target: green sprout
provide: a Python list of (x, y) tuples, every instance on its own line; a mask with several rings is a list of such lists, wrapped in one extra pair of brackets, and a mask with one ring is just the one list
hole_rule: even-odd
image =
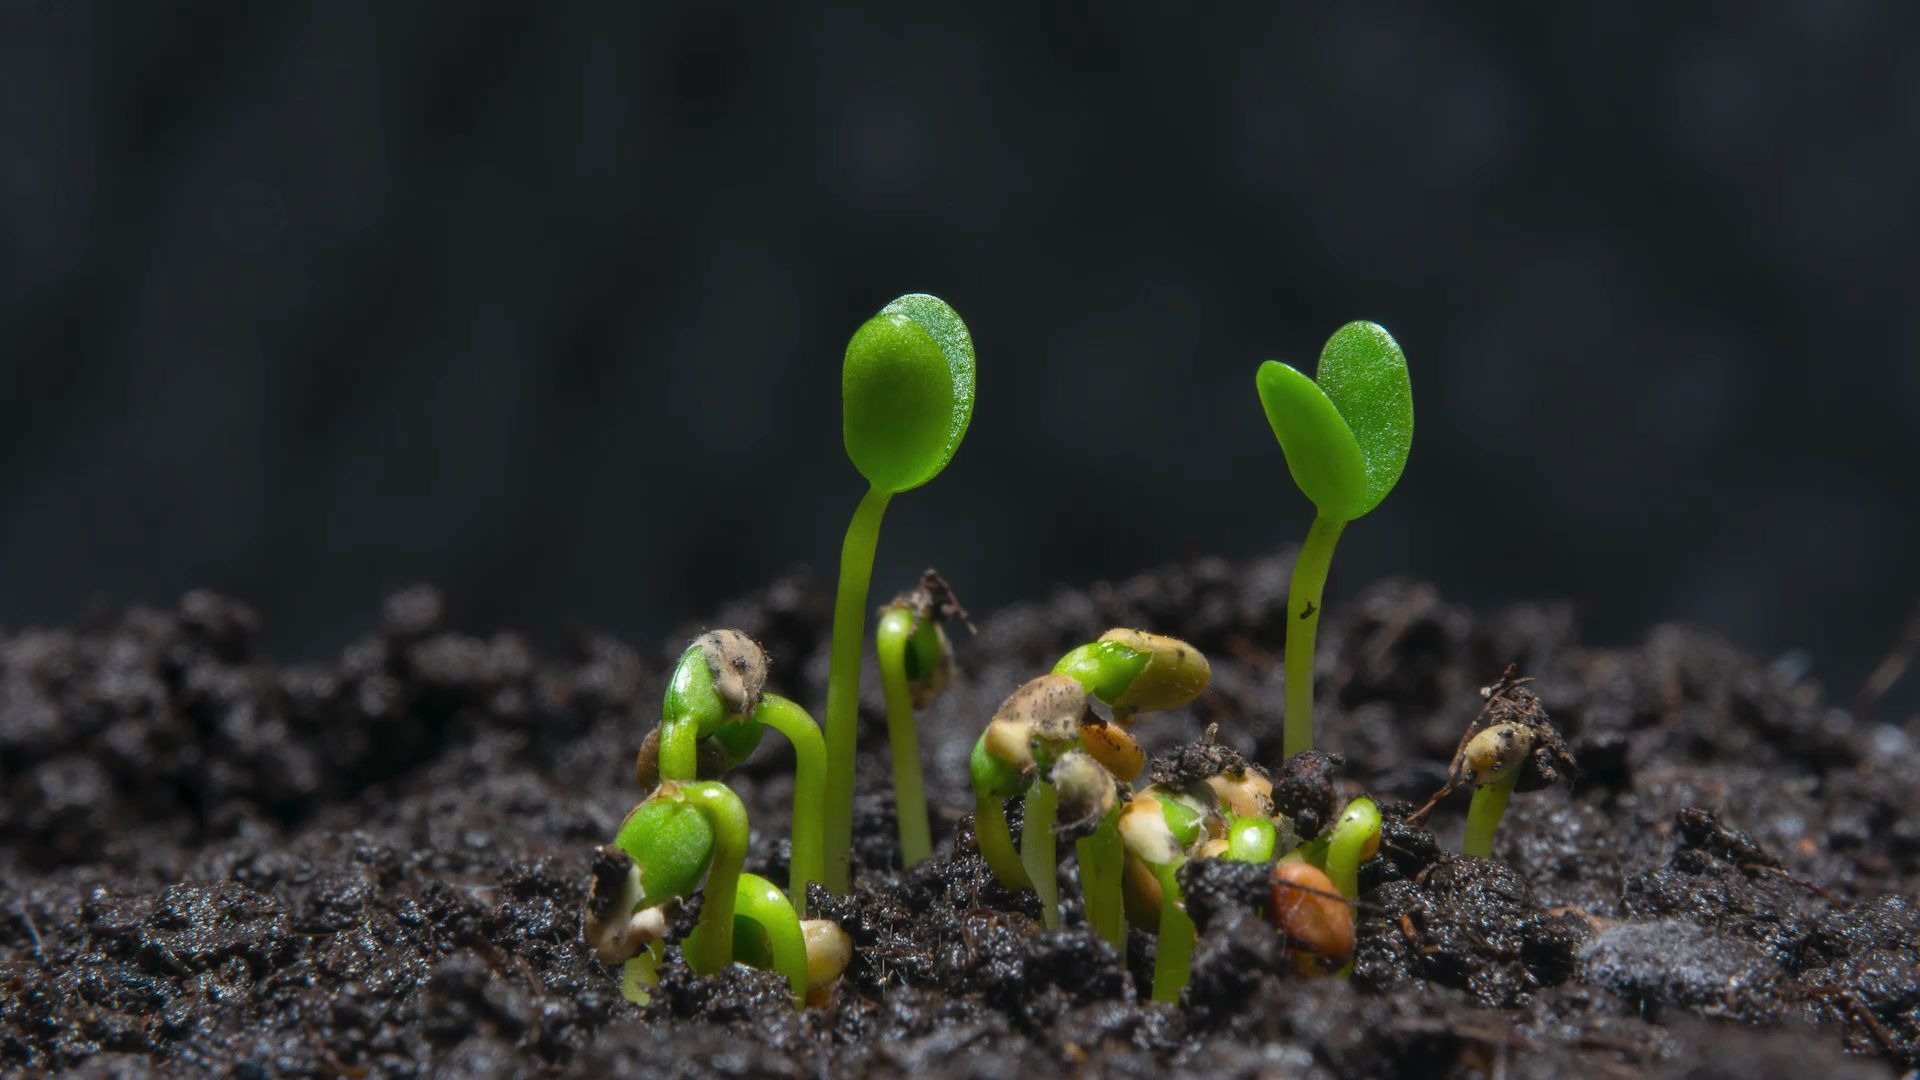
[(662, 954), (659, 947), (667, 932), (666, 906), (687, 896), (705, 879), (705, 897), (698, 925), (682, 945), (690, 968), (708, 975), (737, 960), (777, 971), (787, 977), (799, 1004), (808, 991), (808, 956), (795, 911), (778, 888), (758, 876), (741, 873), (750, 834), (745, 807), (730, 789), (716, 781), (686, 782), (667, 780), (626, 816), (614, 840), (595, 863), (595, 877), (586, 919), (586, 933), (597, 954), (608, 963), (624, 963), (623, 991), (630, 999), (644, 1002)]
[(918, 586), (882, 608), (876, 631), (876, 656), (881, 676), (893, 770), (897, 820), (903, 865), (910, 867), (932, 856), (931, 836), (914, 710), (926, 708), (951, 680), (954, 652), (940, 622), (948, 618), (968, 619), (948, 585), (935, 570), (925, 571)]
[(662, 719), (651, 760), (644, 746), (639, 766), (643, 786), (653, 779), (685, 783), (698, 779), (700, 757), (705, 756), (722, 771), (740, 763), (757, 745), (765, 729), (770, 727), (788, 739), (795, 752), (795, 776), (792, 812), (789, 899), (795, 910), (805, 912), (807, 882), (824, 880), (823, 824), (827, 758), (822, 733), (809, 714), (795, 702), (765, 690), (769, 665), (763, 648), (739, 630), (721, 629), (702, 634), (682, 653), (664, 695)]
[(1479, 691), (1486, 704), (1464, 733), (1450, 765), (1447, 783), (1405, 820), (1411, 824), (1424, 818), (1441, 800), (1464, 785), (1474, 788), (1461, 848), (1463, 854), (1490, 859), (1494, 835), (1513, 792), (1539, 790), (1577, 772), (1577, 763), (1537, 697), (1511, 663), (1495, 683)]
[(1206, 823), (1214, 808), (1196, 793), (1171, 790), (1151, 784), (1135, 795), (1121, 812), (1117, 827), (1127, 850), (1131, 915), (1137, 922), (1155, 924), (1157, 938), (1151, 996), (1154, 1001), (1176, 1002), (1188, 978), (1196, 930), (1186, 911), (1176, 872), (1206, 837)]
[(1385, 329), (1371, 322), (1351, 322), (1334, 333), (1321, 353), (1317, 382), (1289, 365), (1269, 360), (1259, 367), (1256, 385), (1266, 416), (1284, 452), (1293, 481), (1316, 507), (1316, 515), (1294, 565), (1289, 592), (1285, 663), (1285, 704), (1284, 753), (1289, 757), (1313, 747), (1313, 689), (1314, 647), (1324, 585), (1334, 548), (1345, 525), (1373, 510), (1396, 484), (1405, 466), (1413, 430), (1412, 398), (1404, 354)]
[[(1339, 895), (1350, 902), (1358, 898), (1358, 870), (1363, 862), (1377, 853), (1381, 839), (1382, 819), (1377, 805), (1370, 798), (1358, 797), (1349, 802), (1335, 822), (1313, 841), (1299, 849), (1299, 853), (1309, 864), (1322, 871)], [(1326, 918), (1344, 917), (1350, 925), (1353, 920), (1352, 908), (1344, 906), (1338, 913), (1330, 906), (1322, 905)], [(1343, 979), (1351, 974), (1351, 960), (1338, 965), (1337, 972)], [(1302, 965), (1302, 972), (1317, 974), (1322, 971), (1312, 965)], [(1319, 953), (1320, 958), (1331, 962), (1340, 958)], [(1345, 937), (1352, 938), (1350, 929)]]
[[(1075, 840), (1087, 920), (1104, 939), (1124, 949), (1126, 933), (1122, 875), (1125, 850), (1118, 832), (1116, 784), (1133, 782), (1144, 766), (1144, 754), (1126, 728), (1139, 713), (1180, 707), (1192, 701), (1210, 682), (1210, 668), (1203, 654), (1182, 640), (1138, 630), (1117, 628), (1063, 656), (1052, 672), (1023, 684), (1001, 706), (976, 745), (970, 768), (976, 794), (975, 832), (984, 857), (1003, 887), (1036, 891), (1043, 927), (1059, 926), (1056, 837), (1066, 835)], [(1005, 822), (1004, 799), (1025, 792), (1021, 843), (1016, 854)], [(1114, 718), (1110, 723), (1089, 710), (1095, 700), (1107, 704)]]
[(858, 694), (866, 602), (881, 521), (891, 496), (925, 484), (945, 468), (967, 431), (975, 395), (975, 360), (971, 337), (959, 316), (945, 302), (927, 294), (912, 294), (895, 299), (856, 331), (846, 350), (843, 368), (843, 435), (847, 453), (871, 487), (854, 512), (843, 543), (833, 623), (825, 731), (832, 780), (825, 808), (826, 885), (838, 895), (849, 888), (854, 768), (857, 746)]

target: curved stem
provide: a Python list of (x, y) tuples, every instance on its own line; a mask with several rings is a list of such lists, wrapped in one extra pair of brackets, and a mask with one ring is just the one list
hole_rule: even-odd
[(1152, 999), (1157, 1002), (1176, 1003), (1188, 980), (1195, 935), (1195, 928), (1184, 907), (1184, 900), (1175, 874), (1182, 861), (1177, 861), (1153, 869), (1162, 890), (1159, 927), (1156, 946), (1152, 993)]
[(886, 717), (892, 762), (897, 821), (903, 866), (910, 867), (931, 856), (930, 826), (924, 791), (923, 771), (905, 659), (907, 644), (914, 631), (912, 614), (897, 607), (881, 617), (876, 632), (876, 652), (886, 708)]
[(737, 914), (752, 921), (764, 932), (772, 969), (787, 978), (796, 1000), (796, 1007), (804, 1004), (808, 986), (808, 970), (805, 939), (796, 911), (779, 888), (765, 878), (752, 874), (741, 874), (737, 889)]
[(1519, 771), (1514, 768), (1507, 776), (1493, 781), (1475, 790), (1471, 803), (1461, 849), (1463, 854), (1491, 859), (1493, 836), (1505, 810)]
[(844, 538), (835, 606), (824, 734), (828, 751), (829, 781), (826, 803), (825, 885), (837, 895), (844, 895), (849, 888), (854, 777), (857, 742), (859, 682), (866, 602), (880, 527), (891, 494), (870, 488), (856, 509)]
[(1024, 806), (1020, 859), (1039, 899), (1042, 925), (1048, 929), (1057, 929), (1060, 924), (1056, 846), (1053, 829), (1058, 803), (1057, 791), (1049, 782), (1037, 781), (1028, 789)]
[(1111, 812), (1092, 834), (1077, 841), (1076, 847), (1086, 920), (1097, 934), (1124, 954), (1127, 940), (1127, 926), (1122, 891), (1122, 871), (1126, 849), (1117, 828), (1117, 814)]
[(1324, 869), (1329, 878), (1345, 898), (1354, 899), (1358, 897), (1358, 868), (1373, 849), (1377, 850), (1382, 821), (1377, 805), (1370, 799), (1360, 797), (1351, 801), (1333, 828), (1326, 853)]
[(982, 855), (1002, 887), (1012, 892), (1033, 888), (1013, 843), (1001, 799), (997, 797), (976, 793), (975, 835)]
[(1283, 749), (1287, 758), (1313, 748), (1314, 653), (1317, 628), (1320, 620), (1322, 595), (1333, 552), (1345, 523), (1317, 515), (1296, 558), (1290, 583), (1287, 607), (1288, 618), (1285, 645), (1285, 719)]
[(819, 728), (805, 710), (790, 700), (767, 692), (753, 715), (755, 720), (781, 733), (791, 743), (795, 754), (794, 794), (791, 815), (791, 856), (789, 896), (794, 911), (804, 914), (807, 904), (806, 883), (824, 880), (824, 807), (827, 759), (825, 744)]
[(690, 782), (696, 779), (698, 734), (696, 718), (689, 714), (663, 716), (660, 727), (660, 737), (658, 749), (658, 772), (662, 781)]
[(737, 796), (723, 784), (711, 781), (684, 785), (679, 796), (709, 819), (714, 833), (714, 852), (704, 891), (697, 939), (689, 941), (685, 950), (689, 966), (698, 974), (712, 974), (725, 968), (732, 960), (734, 922), (737, 888), (749, 840), (749, 826), (745, 808)]

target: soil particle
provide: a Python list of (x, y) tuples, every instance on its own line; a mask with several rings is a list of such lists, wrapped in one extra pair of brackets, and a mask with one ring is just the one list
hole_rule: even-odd
[(1591, 933), (1590, 924), (1575, 915), (1548, 913), (1538, 904), (1529, 885), (1503, 863), (1450, 854), (1413, 879), (1387, 883), (1366, 896), (1369, 903), (1358, 922), (1358, 942), (1354, 977), (1357, 984), (1380, 991), (1418, 979), (1461, 989), (1483, 1007), (1501, 1009), (1522, 1007), (1538, 989), (1565, 981), (1575, 973), (1577, 951)]
[[(824, 697), (831, 598), (813, 579), (791, 576), (655, 647), (584, 635), (550, 658), (517, 635), (465, 632), (433, 589), (407, 589), (376, 614), (376, 630), (323, 662), (281, 666), (260, 655), (255, 613), (212, 592), (82, 626), (0, 637), (0, 1074), (394, 1076), (426, 1075), (945, 1076), (1873, 1075), (1920, 1066), (1920, 756), (1910, 735), (1829, 707), (1816, 684), (1687, 627), (1662, 627), (1625, 649), (1581, 646), (1567, 606), (1526, 606), (1479, 618), (1420, 583), (1386, 581), (1331, 604), (1320, 639), (1321, 751), (1278, 766), (1288, 557), (1236, 565), (1214, 558), (1013, 607), (958, 642), (955, 680), (920, 725), (937, 840), (934, 859), (900, 870), (877, 680), (866, 672), (852, 896), (809, 898), (854, 938), (855, 956), (826, 1007), (795, 1012), (782, 979), (743, 968), (695, 977), (671, 947), (652, 1004), (631, 1005), (580, 934), (593, 856), (638, 797), (632, 766), (672, 662), (698, 632), (732, 626), (768, 647), (769, 689), (810, 705)], [(1123, 957), (1085, 928), (1071, 845), (1061, 847), (1062, 928), (1042, 930), (1032, 894), (1001, 889), (974, 849), (966, 758), (987, 720), (1012, 690), (1111, 626), (1137, 626), (1189, 640), (1214, 662), (1210, 691), (1133, 729), (1159, 761), (1216, 764), (1229, 753), (1273, 770), (1275, 803), (1309, 836), (1361, 791), (1383, 806), (1382, 850), (1361, 868), (1354, 978), (1301, 978), (1263, 912), (1266, 868), (1203, 860), (1181, 872), (1199, 938), (1183, 1003), (1147, 1002), (1154, 938), (1135, 927)], [(1404, 816), (1439, 785), (1485, 684), (1516, 662), (1586, 771), (1575, 786), (1515, 797), (1488, 861), (1454, 857), (1460, 800), (1411, 827)], [(728, 776), (753, 820), (752, 871), (784, 881), (792, 752), (771, 739)]]
[(1589, 980), (1644, 1008), (1667, 1004), (1685, 1008), (1707, 1017), (1762, 1024), (1775, 1020), (1782, 1010), (1778, 985), (1783, 975), (1764, 950), (1754, 944), (1680, 919), (1616, 925), (1596, 934), (1579, 952)]
[(1273, 798), (1276, 811), (1287, 816), (1294, 826), (1296, 834), (1303, 839), (1314, 837), (1339, 814), (1340, 803), (1335, 786), (1336, 774), (1345, 763), (1342, 755), (1316, 750), (1308, 750), (1287, 759), (1274, 779)]

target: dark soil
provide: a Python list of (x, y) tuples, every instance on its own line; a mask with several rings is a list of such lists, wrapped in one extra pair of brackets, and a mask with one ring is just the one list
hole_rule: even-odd
[[(1882, 1076), (1920, 1064), (1920, 752), (1901, 729), (1858, 722), (1785, 666), (1767, 667), (1697, 630), (1662, 626), (1634, 649), (1581, 648), (1567, 607), (1525, 607), (1478, 619), (1419, 584), (1385, 583), (1335, 600), (1321, 644), (1322, 745), (1345, 758), (1301, 771), (1287, 799), (1372, 793), (1390, 817), (1383, 853), (1364, 868), (1357, 966), (1351, 982), (1294, 976), (1277, 933), (1252, 915), (1265, 884), (1244, 866), (1197, 864), (1186, 884), (1201, 935), (1187, 999), (1177, 1008), (1143, 1001), (1153, 943), (1139, 933), (1123, 958), (1080, 925), (1070, 856), (1062, 866), (1065, 928), (1040, 931), (1031, 898), (1000, 891), (970, 846), (966, 752), (1004, 694), (1110, 624), (1183, 635), (1214, 658), (1214, 687), (1190, 709), (1145, 720), (1134, 730), (1162, 755), (1219, 724), (1219, 737), (1258, 763), (1277, 761), (1287, 558), (1238, 566), (1208, 560), (998, 613), (956, 640), (961, 675), (922, 724), (940, 855), (909, 873), (896, 871), (876, 686), (867, 695), (856, 896), (815, 903), (851, 931), (859, 952), (831, 1006), (795, 1013), (778, 978), (743, 968), (705, 979), (670, 961), (654, 1005), (630, 1006), (580, 939), (588, 859), (635, 799), (633, 752), (656, 718), (663, 671), (685, 638), (645, 651), (589, 636), (564, 658), (542, 659), (520, 638), (450, 632), (430, 590), (393, 597), (376, 632), (330, 663), (279, 668), (255, 654), (256, 620), (242, 604), (207, 595), (78, 630), (18, 633), (0, 651), (0, 1071), (321, 1076), (571, 1072), (603, 1076), (1006, 1076), (1085, 1071), (1123, 1075)], [(1466, 795), (1456, 795), (1419, 828), (1397, 820), (1443, 784), (1458, 739), (1508, 662), (1520, 665), (1583, 766), (1575, 786), (1516, 796), (1490, 862), (1453, 856)], [(816, 705), (824, 697), (828, 596), (801, 577), (715, 614), (768, 645), (775, 689)], [(786, 750), (773, 738), (732, 779), (754, 813), (758, 871), (781, 876), (790, 778)]]

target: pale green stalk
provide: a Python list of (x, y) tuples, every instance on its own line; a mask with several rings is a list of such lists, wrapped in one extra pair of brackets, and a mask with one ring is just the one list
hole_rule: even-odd
[(931, 856), (929, 815), (924, 794), (923, 772), (911, 695), (906, 670), (906, 649), (914, 630), (912, 614), (897, 608), (882, 616), (876, 632), (876, 653), (885, 700), (887, 728), (892, 762), (897, 824), (903, 865), (910, 867)]
[(857, 751), (858, 704), (865, 612), (881, 521), (892, 494), (872, 487), (862, 498), (844, 537), (834, 614), (824, 732), (828, 756), (828, 786), (825, 808), (824, 883), (835, 895), (845, 895), (849, 888), (855, 763)]
[(1290, 585), (1287, 608), (1288, 617), (1285, 647), (1285, 715), (1283, 752), (1287, 757), (1314, 748), (1313, 718), (1315, 639), (1321, 615), (1322, 595), (1333, 552), (1345, 523), (1317, 515), (1296, 558)]
[(806, 883), (824, 879), (823, 827), (827, 758), (823, 735), (808, 713), (794, 702), (774, 694), (764, 694), (753, 719), (782, 733), (794, 747), (795, 773), (791, 825), (790, 901), (795, 912), (804, 913), (807, 905)]

